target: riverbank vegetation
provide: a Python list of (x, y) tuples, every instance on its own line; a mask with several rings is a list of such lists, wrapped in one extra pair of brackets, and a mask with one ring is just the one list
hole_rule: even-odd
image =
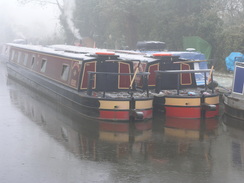
[[(136, 43), (138, 41), (152, 40), (157, 41), (162, 41), (166, 43), (168, 50), (183, 50), (183, 37), (196, 36), (200, 37), (209, 43), (212, 47), (210, 58), (214, 59), (214, 64), (218, 65), (217, 70), (225, 70), (224, 61), (225, 57), (234, 51), (244, 52), (244, 25), (242, 19), (244, 16), (244, 0), (153, 0), (73, 0), (54, 0), (51, 2), (56, 4), (60, 10), (60, 23), (63, 28), (66, 43), (71, 44), (80, 36), (74, 35), (74, 29), (77, 29), (81, 38), (88, 37), (95, 41), (97, 47), (123, 49), (135, 49)], [(47, 1), (35, 0), (30, 1), (38, 2), (47, 3)], [(76, 3), (72, 10), (70, 2)], [(70, 11), (65, 11), (69, 2)], [(71, 19), (66, 19), (70, 14), (71, 9), (72, 13)], [(19, 0), (23, 3), (31, 0)]]

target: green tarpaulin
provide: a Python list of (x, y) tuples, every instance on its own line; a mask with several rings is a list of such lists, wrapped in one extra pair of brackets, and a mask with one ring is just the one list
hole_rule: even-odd
[(188, 37), (184, 37), (183, 40), (183, 47), (185, 51), (188, 48), (195, 48), (196, 50), (197, 51), (203, 53), (205, 55), (206, 59), (209, 59), (211, 54), (211, 50), (212, 48), (210, 44), (208, 42), (197, 36), (192, 36)]

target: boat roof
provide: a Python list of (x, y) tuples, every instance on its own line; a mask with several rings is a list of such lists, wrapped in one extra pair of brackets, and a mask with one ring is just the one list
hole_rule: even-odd
[[(132, 60), (146, 62), (152, 62), (160, 60), (164, 57), (166, 58), (173, 57), (179, 58), (180, 56), (178, 52), (167, 52), (169, 51), (160, 52), (144, 53), (136, 51), (115, 51), (120, 57), (121, 58), (127, 60)], [(188, 58), (187, 60), (189, 60)]]
[(153, 62), (151, 61), (159, 60), (154, 58), (153, 58), (146, 54), (140, 52), (132, 51), (117, 51), (119, 50), (115, 51), (115, 53), (119, 55), (121, 59), (125, 60), (140, 61), (145, 62), (143, 61), (149, 62)]
[(67, 45), (52, 45), (46, 46), (38, 45), (22, 44), (18, 44), (10, 43), (9, 45), (16, 47), (25, 49), (33, 51), (41, 52), (43, 53), (57, 55), (71, 58), (81, 60), (92, 60), (96, 58), (95, 54), (98, 53), (111, 53), (111, 51), (104, 49), (100, 49), (92, 48), (82, 47)]
[(185, 60), (189, 60), (193, 61), (198, 60), (204, 60), (206, 59), (204, 54), (199, 52), (187, 51), (167, 51), (159, 52), (153, 51), (155, 52), (151, 52), (146, 55), (152, 55), (156, 53), (157, 54), (171, 54), (173, 56), (177, 56), (181, 59)]
[[(155, 54), (160, 55), (161, 53), (162, 57), (164, 54), (165, 56), (170, 55), (173, 57), (179, 57), (179, 59), (184, 60), (194, 61), (203, 60), (203, 61), (207, 59), (206, 58), (204, 54), (196, 51), (159, 51), (152, 51), (144, 52), (128, 51), (129, 55), (125, 55), (126, 53), (127, 52), (122, 53), (121, 56), (129, 58), (132, 57), (134, 57), (142, 61), (155, 61), (156, 58), (153, 58)], [(134, 54), (133, 56), (130, 54)], [(152, 57), (151, 58), (151, 59), (148, 58)]]
[(40, 45), (22, 44), (11, 43), (7, 44), (16, 47), (44, 53), (62, 56), (80, 60), (91, 60), (96, 59), (96, 53), (115, 53), (115, 55), (119, 56), (119, 59), (127, 61), (136, 61), (149, 62), (153, 62), (160, 59), (160, 57), (156, 57), (152, 55), (156, 54), (160, 55), (161, 54), (166, 56), (170, 54), (171, 54), (172, 57), (179, 57), (180, 59), (191, 60), (204, 60), (205, 58), (204, 54), (198, 52), (180, 51), (168, 51), (149, 53), (144, 53), (136, 51), (130, 50), (113, 50), (105, 49), (93, 48), (76, 46), (70, 45), (60, 44), (44, 46)]

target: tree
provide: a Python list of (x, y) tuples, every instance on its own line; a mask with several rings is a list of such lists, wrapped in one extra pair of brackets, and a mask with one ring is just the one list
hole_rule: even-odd
[[(124, 48), (135, 49), (136, 41), (152, 40), (165, 42), (169, 50), (182, 50), (183, 46), (182, 41), (184, 36), (198, 36), (209, 42), (212, 46), (212, 57), (217, 59), (219, 63), (223, 62), (225, 56), (232, 50), (242, 50), (244, 41), (242, 32), (243, 26), (241, 22), (243, 16), (244, 4), (244, 0), (163, 0), (133, 0), (76, 0), (76, 4), (72, 16), (73, 25), (78, 28), (82, 37), (88, 37), (93, 38), (96, 42), (98, 47), (107, 48), (114, 48), (119, 49)], [(59, 7), (60, 11), (60, 20), (67, 38), (67, 43), (72, 43), (74, 38), (74, 32), (68, 23), (67, 18), (65, 1), (70, 2), (66, 0), (19, 0), (22, 2), (38, 2), (42, 5), (46, 3), (53, 3)]]
[(75, 39), (81, 39), (79, 32), (76, 28), (73, 22), (73, 12), (75, 8), (75, 0), (18, 0), (19, 2), (23, 4), (32, 3), (36, 3), (42, 6), (50, 5), (51, 4), (57, 6), (60, 12), (60, 18), (59, 16), (61, 27), (62, 25), (65, 35), (65, 39), (66, 43), (71, 44), (73, 44)]

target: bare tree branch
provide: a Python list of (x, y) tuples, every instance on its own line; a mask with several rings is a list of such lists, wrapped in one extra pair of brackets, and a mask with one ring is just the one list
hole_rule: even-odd
[(63, 0), (59, 1), (61, 0), (17, 0), (19, 3), (24, 4), (32, 3), (36, 3), (42, 6), (44, 6), (48, 4), (50, 4), (58, 6), (59, 10), (62, 11), (63, 9), (63, 5), (62, 7), (63, 3)]

